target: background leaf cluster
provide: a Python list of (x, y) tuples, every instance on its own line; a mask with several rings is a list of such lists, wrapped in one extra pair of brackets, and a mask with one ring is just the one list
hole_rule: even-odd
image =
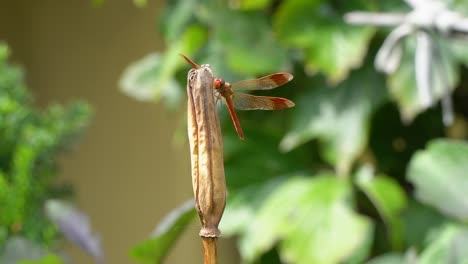
[[(448, 78), (454, 82), (455, 123), (449, 128), (443, 127), (440, 107), (421, 108), (417, 100), (411, 61), (411, 45), (406, 46), (403, 64), (394, 75), (388, 77), (376, 72), (372, 61), (388, 31), (378, 31), (373, 28), (346, 25), (342, 18), (345, 13), (356, 10), (371, 11), (409, 10), (403, 1), (318, 0), (250, 1), (239, 0), (231, 1), (200, 0), (196, 1), (168, 1), (161, 20), (161, 31), (167, 45), (165, 52), (149, 55), (130, 66), (121, 78), (122, 91), (138, 100), (167, 102), (169, 107), (183, 107), (185, 79), (188, 68), (178, 56), (181, 52), (201, 64), (210, 63), (215, 74), (231, 82), (281, 71), (291, 71), (295, 76), (293, 81), (281, 88), (269, 91), (268, 95), (288, 97), (297, 104), (293, 109), (270, 112), (240, 112), (239, 116), (246, 136), (246, 142), (239, 142), (226, 111), (221, 109), (225, 151), (225, 167), (229, 193), (226, 211), (221, 224), (223, 234), (237, 237), (238, 249), (244, 263), (415, 263), (460, 263), (468, 261), (466, 254), (468, 230), (467, 224), (468, 162), (467, 126), (468, 108), (467, 71), (463, 64), (465, 51), (463, 47), (453, 48), (449, 42), (444, 52), (450, 66)], [(132, 255), (144, 263), (153, 263), (163, 259), (162, 249), (167, 249), (168, 233), (164, 231), (136, 248)], [(187, 211), (179, 213), (185, 222)], [(457, 2), (457, 10), (464, 11)], [(177, 216), (172, 223), (178, 225)], [(173, 232), (175, 238), (181, 232)]]
[(48, 254), (47, 249), (56, 247), (60, 236), (56, 226), (47, 217), (44, 209), (45, 201), (52, 198), (60, 198), (69, 197), (71, 193), (71, 186), (53, 184), (57, 169), (56, 155), (60, 151), (66, 150), (77, 136), (88, 124), (92, 109), (85, 103), (77, 102), (64, 106), (56, 104), (50, 106), (43, 110), (34, 108), (32, 98), (25, 84), (24, 73), (20, 68), (9, 63), (9, 50), (5, 44), (0, 43), (0, 263), (18, 263), (23, 259), (39, 259), (43, 257), (43, 262), (36, 263), (63, 263), (53, 255)]

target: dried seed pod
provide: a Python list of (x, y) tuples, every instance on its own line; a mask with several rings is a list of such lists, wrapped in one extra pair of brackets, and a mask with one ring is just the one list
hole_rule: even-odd
[(198, 67), (189, 71), (187, 84), (188, 106), (188, 133), (191, 155), (192, 179), (196, 209), (200, 218), (202, 228), (200, 232), (200, 236), (205, 237), (219, 237), (220, 233), (218, 226), (224, 211), (226, 199), (226, 188), (224, 172), (223, 149), (221, 132), (219, 120), (216, 108), (213, 86), (213, 75), (210, 66), (207, 64), (200, 66), (193, 64)]

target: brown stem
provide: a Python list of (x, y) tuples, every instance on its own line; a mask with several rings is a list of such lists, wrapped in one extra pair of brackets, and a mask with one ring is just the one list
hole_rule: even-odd
[(204, 264), (217, 264), (217, 238), (215, 237), (202, 237), (203, 246), (204, 254)]

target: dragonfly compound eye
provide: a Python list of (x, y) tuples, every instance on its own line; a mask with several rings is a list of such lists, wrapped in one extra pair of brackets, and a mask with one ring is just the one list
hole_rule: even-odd
[(213, 85), (215, 89), (219, 89), (223, 86), (225, 85), (225, 81), (223, 79), (219, 78), (215, 78), (213, 82)]

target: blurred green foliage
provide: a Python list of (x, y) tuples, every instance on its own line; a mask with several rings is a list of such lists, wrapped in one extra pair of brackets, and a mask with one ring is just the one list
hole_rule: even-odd
[[(223, 235), (237, 237), (238, 247), (243, 263), (416, 263), (466, 263), (468, 243), (468, 166), (467, 122), (468, 108), (467, 70), (464, 65), (468, 51), (458, 44), (447, 41), (442, 44), (448, 80), (455, 104), (455, 122), (450, 128), (443, 127), (440, 107), (422, 107), (417, 99), (412, 59), (414, 47), (409, 36), (401, 66), (395, 74), (387, 77), (376, 72), (373, 66), (374, 57), (387, 33), (373, 28), (346, 25), (341, 18), (348, 11), (384, 11), (409, 9), (403, 1), (319, 0), (248, 1), (240, 0), (223, 1), (213, 0), (180, 1), (167, 1), (161, 20), (161, 31), (168, 47), (166, 51), (148, 56), (129, 67), (122, 77), (121, 87), (125, 93), (138, 99), (169, 102), (170, 106), (183, 107), (187, 65), (177, 54), (182, 52), (200, 64), (209, 63), (216, 75), (232, 82), (280, 71), (290, 71), (296, 76), (291, 82), (275, 90), (256, 94), (288, 97), (297, 103), (295, 108), (272, 112), (265, 111), (237, 112), (246, 136), (245, 142), (240, 142), (225, 109), (220, 109), (225, 151), (225, 169), (229, 191), (227, 206), (221, 225)], [(145, 246), (145, 254), (132, 254), (143, 263), (158, 263), (161, 258), (161, 249), (167, 249), (167, 242), (150, 244), (159, 257), (154, 259), (149, 246)], [(462, 12), (466, 6), (459, 0), (455, 7)]]
[[(146, 7), (147, 3), (147, 0), (131, 0), (135, 6), (136, 6), (140, 8)], [(105, 0), (91, 0), (93, 5), (96, 6), (102, 6), (105, 2)]]
[(194, 200), (190, 199), (182, 205), (174, 209), (159, 225), (152, 234), (152, 238), (145, 241), (132, 249), (131, 254), (134, 257), (141, 260), (141, 262), (149, 264), (162, 262), (167, 252), (172, 246), (188, 225), (197, 215), (193, 207)]
[[(78, 102), (71, 104), (66, 107), (54, 104), (43, 111), (38, 110), (33, 107), (31, 95), (26, 87), (23, 72), (20, 68), (9, 63), (9, 50), (5, 44), (0, 43), (0, 263), (11, 263), (12, 255), (20, 255), (17, 245), (24, 249), (25, 259), (34, 252), (33, 247), (44, 249), (55, 247), (60, 237), (56, 226), (52, 224), (45, 214), (44, 205), (47, 199), (67, 196), (71, 194), (70, 186), (57, 186), (54, 181), (57, 171), (56, 157), (59, 151), (65, 150), (88, 123), (91, 113), (91, 109), (86, 103)], [(43, 261), (38, 263), (58, 263), (54, 256), (46, 256)]]

